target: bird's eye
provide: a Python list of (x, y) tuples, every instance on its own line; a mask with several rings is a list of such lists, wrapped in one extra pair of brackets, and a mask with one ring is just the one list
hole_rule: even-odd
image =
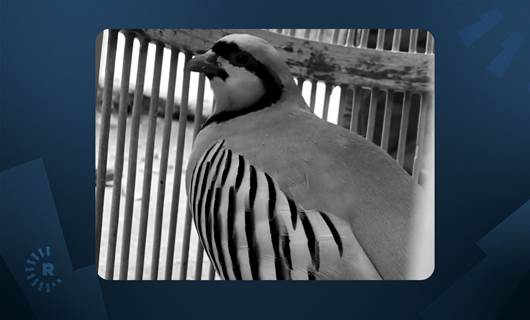
[(248, 54), (239, 52), (241, 53), (236, 53), (232, 55), (232, 59), (231, 60), (232, 64), (236, 65), (237, 66), (243, 66), (249, 63), (250, 61), (250, 57)]

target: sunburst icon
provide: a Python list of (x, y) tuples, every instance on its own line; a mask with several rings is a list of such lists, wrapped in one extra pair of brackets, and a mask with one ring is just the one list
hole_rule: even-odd
[(36, 288), (39, 292), (50, 293), (52, 289), (58, 286), (62, 281), (56, 274), (55, 266), (52, 261), (51, 248), (47, 245), (46, 247), (40, 248), (31, 253), (25, 262), (25, 266), (26, 278), (32, 287)]

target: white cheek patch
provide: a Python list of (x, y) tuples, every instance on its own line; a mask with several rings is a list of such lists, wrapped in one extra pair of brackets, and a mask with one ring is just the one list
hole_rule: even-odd
[(210, 82), (216, 98), (217, 102), (216, 112), (227, 110), (238, 110), (250, 106), (259, 100), (265, 93), (264, 87), (260, 79), (253, 73), (247, 70), (243, 67), (234, 66), (225, 59), (221, 58), (218, 58), (218, 62), (221, 68), (225, 70), (229, 76), (224, 81), (216, 77)]
[(230, 93), (231, 100), (234, 108), (237, 109), (249, 106), (258, 101), (265, 93), (264, 87), (261, 80), (253, 73), (242, 67), (237, 67), (229, 64), (224, 70), (230, 75), (225, 81)]

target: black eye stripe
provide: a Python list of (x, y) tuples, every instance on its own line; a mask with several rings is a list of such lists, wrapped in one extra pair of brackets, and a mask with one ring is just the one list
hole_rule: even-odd
[(241, 53), (247, 55), (249, 60), (244, 66), (247, 70), (255, 74), (261, 79), (265, 87), (265, 90), (267, 94), (266, 102), (271, 103), (275, 102), (280, 98), (283, 87), (278, 77), (272, 74), (266, 66), (254, 58), (252, 54), (241, 49), (237, 44), (232, 42), (219, 41), (212, 47), (212, 51), (218, 55), (231, 62), (231, 57)]
[[(203, 128), (214, 122), (222, 122), (244, 114), (259, 110), (266, 107), (270, 106), (279, 100), (283, 91), (283, 85), (278, 76), (270, 71), (269, 68), (259, 61), (251, 54), (241, 49), (236, 43), (223, 41), (218, 41), (211, 49), (214, 53), (228, 61), (232, 64), (244, 68), (250, 72), (254, 73), (261, 80), (265, 90), (265, 94), (257, 102), (252, 105), (240, 110), (230, 111), (224, 111), (213, 115), (206, 120), (202, 127)], [(238, 54), (243, 54), (247, 55), (247, 61), (238, 65), (238, 63), (234, 63), (233, 58)], [(229, 76), (226, 73), (224, 80)]]

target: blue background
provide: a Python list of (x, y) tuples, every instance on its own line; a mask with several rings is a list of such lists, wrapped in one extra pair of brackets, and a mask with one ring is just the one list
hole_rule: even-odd
[[(15, 228), (10, 223), (30, 221), (38, 212), (20, 210), (20, 203), (36, 201), (36, 193), (53, 200), (48, 212), (61, 226), (72, 269), (80, 280), (69, 283), (87, 298), (83, 317), (101, 319), (101, 310), (109, 319), (180, 318), (248, 317), (257, 319), (296, 318), (316, 318), (447, 319), (530, 318), (527, 302), (530, 295), (530, 227), (530, 205), (526, 203), (530, 197), (530, 38), (529, 2), (525, 1), (469, 0), (423, 1), (263, 1), (252, 3), (248, 1), (128, 1), (120, 4), (107, 1), (2, 1), (0, 5), (0, 154), (2, 229)], [(430, 279), (420, 282), (190, 282), (113, 282), (100, 280), (94, 271), (94, 171), (95, 37), (105, 28), (149, 28), (275, 27), (284, 28), (423, 28), (435, 35), (436, 60), (436, 271)], [(12, 315), (5, 318), (36, 319), (48, 318), (41, 311), (46, 305), (71, 306), (73, 300), (56, 296), (36, 301), (23, 287), (8, 255), (16, 253), (18, 240), (1, 238), (0, 284), (2, 313)], [(32, 232), (19, 234), (20, 239), (32, 239)]]

